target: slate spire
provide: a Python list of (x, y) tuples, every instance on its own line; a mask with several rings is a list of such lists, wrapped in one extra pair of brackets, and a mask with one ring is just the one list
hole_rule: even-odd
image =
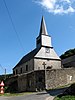
[(41, 24), (40, 31), (39, 35), (48, 35), (46, 26), (45, 21), (43, 15), (42, 17)]

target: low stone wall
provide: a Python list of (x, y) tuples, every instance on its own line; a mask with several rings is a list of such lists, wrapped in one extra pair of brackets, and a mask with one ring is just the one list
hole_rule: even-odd
[(75, 81), (75, 69), (73, 68), (65, 68), (67, 69), (63, 68), (65, 69), (58, 69), (46, 70), (46, 88), (49, 89), (55, 88), (69, 84), (74, 83)]
[(51, 89), (55, 88), (69, 84), (74, 83), (75, 81), (75, 68), (65, 68), (63, 69), (47, 69), (46, 71), (44, 70), (37, 70), (26, 74), (24, 73), (25, 74), (20, 74), (16, 76), (10, 78), (7, 82), (7, 84), (11, 86), (13, 84), (14, 87), (16, 83), (16, 88), (19, 92), (24, 91), (31, 91), (42, 90), (46, 88), (47, 89)]
[(45, 82), (44, 77), (44, 70), (40, 70), (42, 71), (34, 71), (30, 73), (26, 74), (19, 75), (18, 78), (18, 90), (19, 92), (24, 91), (32, 91), (43, 90), (45, 86), (44, 80)]
[(18, 91), (21, 92), (22, 91), (26, 91), (27, 89), (27, 75), (25, 74), (21, 75), (19, 75), (18, 78)]

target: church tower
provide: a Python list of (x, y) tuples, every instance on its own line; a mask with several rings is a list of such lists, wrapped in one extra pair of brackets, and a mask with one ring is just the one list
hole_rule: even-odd
[(51, 36), (48, 35), (50, 34), (48, 34), (45, 22), (44, 17), (42, 17), (40, 29), (39, 35), (36, 39), (36, 48), (38, 51), (34, 58), (37, 59), (33, 62), (35, 62), (35, 66), (39, 66), (39, 69), (41, 64), (42, 67), (40, 68), (43, 69), (43, 65), (42, 65), (44, 61), (45, 65), (46, 63), (46, 69), (49, 65), (51, 67), (49, 68), (56, 69), (62, 68), (61, 67), (61, 60), (57, 54), (56, 53), (51, 43)]
[(48, 48), (52, 47), (51, 42), (51, 36), (49, 36), (47, 30), (45, 22), (44, 17), (42, 17), (40, 30), (39, 35), (36, 40), (36, 42), (37, 48), (42, 46), (46, 47), (50, 47)]

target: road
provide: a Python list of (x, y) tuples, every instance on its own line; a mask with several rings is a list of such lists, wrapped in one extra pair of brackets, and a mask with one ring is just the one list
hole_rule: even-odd
[(29, 95), (25, 94), (27, 95), (16, 96), (8, 97), (2, 97), (4, 96), (0, 97), (0, 100), (46, 100), (46, 98), (50, 96), (45, 90), (44, 92), (40, 92), (32, 94), (27, 94)]
[(63, 92), (65, 89), (57, 89), (55, 90), (47, 91), (39, 92), (37, 93), (24, 95), (18, 96), (5, 97), (1, 96), (0, 99), (1, 100), (54, 100), (52, 98), (57, 95)]

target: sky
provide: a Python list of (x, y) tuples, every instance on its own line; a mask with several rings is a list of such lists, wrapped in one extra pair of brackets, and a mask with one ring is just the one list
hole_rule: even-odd
[(6, 69), (7, 74), (12, 73), (12, 70), (15, 65), (19, 62), (21, 58), (29, 52), (36, 48), (36, 38), (39, 34), (40, 27), (41, 21), (42, 16), (44, 16), (47, 28), (48, 33), (52, 38), (52, 44), (54, 48), (54, 49), (59, 56), (65, 52), (65, 51), (70, 49), (75, 48), (75, 0), (0, 0), (0, 75), (3, 74), (4, 74), (4, 69)]

